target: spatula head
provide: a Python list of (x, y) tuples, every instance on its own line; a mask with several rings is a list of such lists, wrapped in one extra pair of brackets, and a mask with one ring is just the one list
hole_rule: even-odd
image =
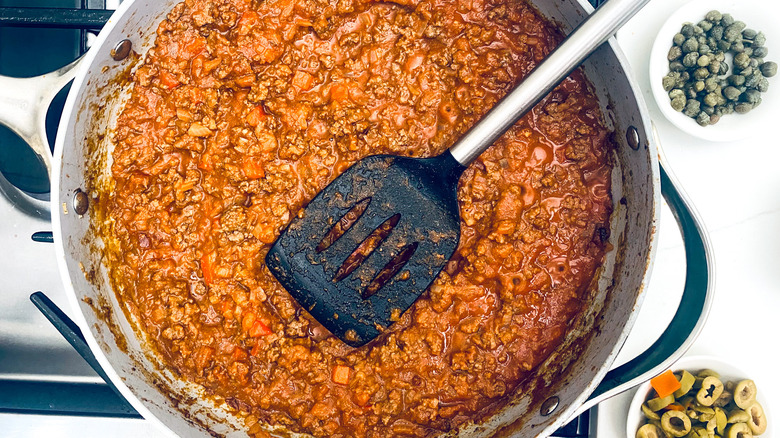
[(355, 164), (319, 193), (289, 225), (266, 255), (266, 265), (286, 289), (311, 315), (331, 332), (349, 345), (360, 346), (375, 338), (396, 321), (431, 284), (458, 247), (460, 223), (456, 192), (458, 178), (463, 168), (448, 152), (438, 157), (421, 159), (382, 155), (368, 157)]

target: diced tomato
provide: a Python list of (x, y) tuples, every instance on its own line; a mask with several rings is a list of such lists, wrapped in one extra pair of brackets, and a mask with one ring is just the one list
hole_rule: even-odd
[(274, 332), (264, 323), (260, 319), (256, 319), (254, 323), (249, 331), (249, 335), (253, 337), (257, 337), (269, 335)]
[(199, 88), (195, 87), (189, 87), (189, 95), (191, 103), (195, 104), (199, 104), (204, 102), (204, 98), (203, 93)]
[(276, 138), (272, 132), (268, 131), (264, 131), (256, 134), (260, 150), (263, 152), (272, 152), (276, 150), (277, 146), (277, 142)]
[(206, 39), (199, 36), (194, 38), (186, 44), (184, 46), (179, 54), (181, 58), (186, 59), (190, 59), (201, 53), (206, 47)]
[(213, 348), (206, 346), (201, 346), (196, 350), (194, 354), (194, 358), (195, 364), (198, 369), (202, 369), (206, 367), (210, 361), (213, 356), (214, 350)]
[(160, 82), (163, 87), (168, 89), (172, 89), (180, 85), (180, 83), (172, 73), (168, 71), (163, 69), (164, 70), (160, 70), (159, 77)]
[(310, 74), (306, 72), (298, 70), (294, 75), (291, 83), (293, 87), (294, 87), (301, 91), (305, 91), (309, 90), (312, 86), (314, 81), (314, 77)]
[(239, 35), (247, 35), (251, 30), (259, 21), (259, 14), (254, 11), (248, 10), (243, 13), (237, 24), (236, 30)]
[(256, 356), (259, 354), (261, 347), (260, 348), (260, 343), (257, 343), (252, 349), (250, 353), (251, 356)]
[(267, 115), (261, 105), (257, 105), (247, 114), (246, 121), (249, 125), (256, 128), (259, 124)]
[(337, 83), (330, 87), (330, 97), (332, 101), (338, 102), (342, 102), (347, 99), (348, 99), (349, 95), (349, 90), (347, 86), (341, 83)]
[(200, 265), (203, 276), (203, 279), (206, 284), (209, 285), (213, 284), (215, 276), (214, 270), (216, 263), (216, 257), (217, 255), (215, 251), (209, 253), (202, 256), (200, 260)]
[(659, 397), (663, 398), (672, 394), (676, 391), (681, 388), (681, 384), (671, 370), (668, 370), (663, 373), (651, 379), (651, 385), (655, 390)]
[(345, 385), (349, 384), (349, 376), (351, 369), (347, 366), (341, 365), (337, 365), (333, 368), (332, 375), (332, 379), (335, 383)]
[(187, 134), (193, 137), (207, 137), (214, 133), (208, 127), (201, 125), (203, 124), (196, 122), (192, 122), (188, 130)]
[(244, 331), (248, 332), (253, 326), (256, 319), (257, 319), (257, 315), (253, 312), (247, 312), (243, 317), (241, 322), (243, 331)]
[(235, 348), (231, 356), (232, 356), (233, 360), (236, 361), (244, 361), (248, 359), (248, 355), (246, 351), (244, 349), (240, 348)]
[(255, 157), (249, 156), (245, 156), (243, 159), (243, 164), (242, 169), (246, 177), (251, 179), (255, 179), (262, 178), (265, 176), (263, 164), (260, 160)]
[(212, 157), (210, 154), (204, 153), (200, 158), (198, 162), (198, 168), (202, 170), (210, 172), (213, 171)]
[(250, 87), (256, 82), (256, 78), (254, 74), (247, 74), (236, 78), (235, 81), (236, 84), (241, 87)]
[(204, 73), (207, 74), (214, 70), (221, 63), (221, 59), (217, 58), (209, 60), (208, 60), (204, 62), (203, 69), (204, 67)]
[(230, 319), (233, 317), (234, 313), (234, 307), (235, 307), (233, 303), (230, 299), (227, 299), (222, 302), (221, 307), (221, 312), (224, 317)]

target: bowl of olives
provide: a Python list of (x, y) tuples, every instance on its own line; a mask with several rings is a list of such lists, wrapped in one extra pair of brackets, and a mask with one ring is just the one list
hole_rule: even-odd
[[(675, 126), (691, 135), (711, 141), (731, 141), (746, 138), (763, 130), (773, 128), (772, 118), (780, 109), (780, 79), (776, 79), (780, 54), (780, 33), (775, 23), (780, 22), (780, 8), (767, 8), (763, 0), (694, 0), (687, 3), (671, 15), (660, 29), (650, 54), (649, 73), (652, 93), (662, 113)], [(774, 53), (771, 49), (773, 42), (777, 45)]]
[(772, 422), (765, 396), (761, 391), (761, 385), (746, 373), (721, 359), (704, 356), (687, 356), (675, 363), (672, 368), (638, 387), (630, 406), (627, 421), (627, 438), (664, 438), (679, 437), (710, 438), (714, 437), (729, 438), (773, 437)]

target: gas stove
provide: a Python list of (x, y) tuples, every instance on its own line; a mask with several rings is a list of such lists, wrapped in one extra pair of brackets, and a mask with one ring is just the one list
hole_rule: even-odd
[[(0, 269), (4, 280), (0, 297), (0, 412), (57, 415), (78, 415), (140, 418), (123, 400), (117, 397), (111, 389), (36, 306), (30, 298), (33, 292), (42, 291), (45, 295), (38, 294), (43, 310), (56, 312), (58, 305), (67, 309), (67, 300), (60, 278), (51, 238), (51, 224), (48, 209), (49, 180), (45, 169), (23, 141), (4, 126), (0, 132)], [(37, 1), (33, 10), (27, 2), (0, 1), (0, 74), (13, 77), (30, 77), (50, 72), (70, 62), (85, 52), (96, 32), (111, 13), (105, 1), (61, 1)], [(67, 92), (67, 87), (54, 99), (47, 116), (47, 134), (52, 143)], [(69, 337), (78, 337), (78, 328), (74, 325)], [(68, 320), (67, 315), (53, 319), (59, 324)], [(1, 425), (13, 417), (0, 418)]]
[[(79, 345), (79, 328), (68, 324), (70, 309), (61, 280), (51, 239), (51, 224), (48, 209), (48, 177), (44, 168), (22, 140), (0, 124), (0, 275), (3, 280), (0, 290), (0, 429), (3, 436), (36, 436), (53, 433), (57, 436), (156, 436), (164, 434), (156, 426), (142, 419), (101, 377), (99, 367), (91, 367), (89, 350), (79, 353), (71, 344)], [(35, 2), (0, 0), (0, 76), (27, 77), (47, 73), (67, 64), (88, 50), (90, 41), (119, 2), (108, 0), (39, 0)], [(560, 431), (557, 436), (596, 436), (587, 412)], [(47, 117), (47, 134), (52, 145), (67, 90), (67, 86), (54, 100)], [(629, 358), (654, 340), (652, 336), (639, 342), (623, 356)], [(672, 275), (661, 282), (680, 282), (679, 270), (669, 267)], [(660, 311), (661, 319), (671, 319), (672, 312)], [(596, 5), (601, 0), (590, 0)]]

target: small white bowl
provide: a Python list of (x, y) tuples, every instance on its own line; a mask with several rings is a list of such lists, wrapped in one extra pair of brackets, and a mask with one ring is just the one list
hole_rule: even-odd
[[(766, 394), (761, 390), (766, 390), (754, 376), (718, 358), (709, 356), (685, 356), (670, 367), (674, 371), (687, 370), (692, 373), (705, 369), (711, 369), (720, 374), (722, 382), (731, 381), (736, 381), (744, 379), (751, 379), (755, 381), (757, 388), (757, 401), (762, 405), (767, 421), (767, 428), (765, 432), (757, 437), (774, 438), (773, 423), (778, 420), (773, 416), (767, 403)], [(626, 434), (627, 438), (635, 438), (637, 430), (646, 422), (640, 406), (647, 400), (651, 393), (652, 387), (649, 381), (639, 385), (632, 400), (627, 417), (627, 425)]]
[(767, 38), (766, 47), (770, 50), (765, 60), (780, 63), (780, 29), (777, 25), (780, 20), (780, 9), (765, 0), (693, 0), (686, 3), (672, 14), (663, 25), (658, 33), (650, 54), (649, 69), (649, 78), (653, 95), (663, 115), (678, 128), (691, 135), (710, 141), (732, 141), (747, 138), (763, 130), (775, 129), (777, 115), (780, 111), (780, 74), (769, 79), (769, 90), (762, 94), (762, 104), (745, 114), (732, 114), (724, 115), (717, 124), (701, 127), (694, 119), (674, 110), (671, 106), (669, 97), (662, 85), (662, 78), (669, 72), (667, 54), (672, 45), (673, 36), (678, 33), (685, 22), (699, 23), (710, 10), (717, 10), (723, 13), (729, 13), (737, 20), (745, 22), (748, 28), (763, 32)]

